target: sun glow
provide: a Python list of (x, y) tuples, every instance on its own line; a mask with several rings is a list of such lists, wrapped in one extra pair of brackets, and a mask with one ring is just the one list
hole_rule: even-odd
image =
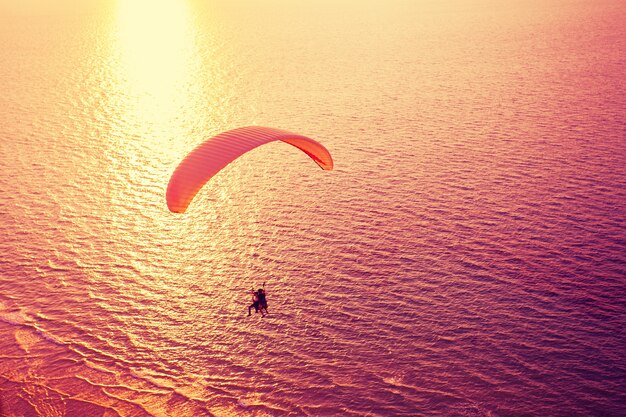
[[(186, 140), (195, 126), (203, 96), (202, 83), (197, 80), (202, 74), (201, 58), (198, 52), (198, 29), (189, 2), (176, 0), (160, 0), (155, 2), (144, 0), (118, 0), (112, 21), (111, 54), (110, 68), (113, 82), (107, 93), (108, 103), (114, 128), (109, 142), (110, 154), (123, 163), (123, 170), (115, 173), (125, 177), (123, 181), (143, 187), (154, 187), (153, 193), (143, 193), (153, 200), (136, 204), (167, 210), (164, 199), (165, 186), (172, 170), (185, 152), (189, 151)], [(112, 197), (116, 204), (124, 204), (129, 197), (124, 191)]]
[(117, 20), (117, 35), (121, 56), (120, 69), (128, 90), (127, 94), (135, 102), (133, 107), (144, 122), (163, 122), (176, 117), (176, 111), (181, 108), (182, 104), (188, 101), (194, 68), (197, 63), (194, 53), (194, 41), (187, 2), (175, 0), (162, 0), (155, 2), (144, 0), (118, 1)]

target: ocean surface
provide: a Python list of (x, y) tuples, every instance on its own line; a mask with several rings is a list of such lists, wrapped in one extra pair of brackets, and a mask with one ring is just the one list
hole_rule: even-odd
[[(626, 416), (626, 3), (620, 0), (314, 1), (75, 1), (1, 0), (0, 5), (0, 416), (426, 416), (431, 417)], [(230, 164), (203, 188), (184, 215), (168, 212), (165, 200), (166, 183), (179, 162), (202, 141), (223, 131), (247, 125), (271, 126), (303, 134), (323, 143), (334, 156), (335, 171), (322, 171), (299, 150), (280, 142), (264, 145)], [(266, 282), (270, 316), (246, 315), (251, 291)]]

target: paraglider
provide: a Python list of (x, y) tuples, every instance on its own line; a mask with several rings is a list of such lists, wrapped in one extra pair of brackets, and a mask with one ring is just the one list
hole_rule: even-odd
[(286, 131), (267, 127), (251, 126), (229, 130), (207, 140), (188, 154), (175, 170), (170, 179), (166, 193), (166, 199), (169, 210), (176, 213), (184, 213), (198, 191), (216, 174), (227, 165), (245, 153), (257, 147), (273, 141), (281, 141), (289, 144), (299, 149), (306, 154), (324, 170), (333, 170), (333, 161), (331, 155), (325, 147), (313, 139)]

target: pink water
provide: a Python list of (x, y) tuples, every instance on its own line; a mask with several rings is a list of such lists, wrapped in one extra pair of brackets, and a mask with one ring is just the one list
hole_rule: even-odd
[[(626, 24), (626, 5), (620, 1), (462, 1), (262, 2), (138, 1), (49, 2), (5, 0), (0, 9), (0, 416), (626, 416)], [(253, 124), (287, 129), (317, 139), (332, 152), (336, 171), (325, 172), (288, 144), (272, 143), (256, 149), (213, 178), (182, 216), (168, 212), (164, 192), (173, 169), (199, 142), (222, 131)], [(248, 290), (267, 281), (270, 317), (247, 316)]]

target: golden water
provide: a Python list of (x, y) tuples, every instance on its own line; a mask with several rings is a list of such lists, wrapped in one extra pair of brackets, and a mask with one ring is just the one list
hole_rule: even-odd
[[(376, 1), (266, 2), (134, 1), (50, 2), (4, 0), (0, 12), (0, 414), (10, 416), (202, 416), (269, 416), (616, 416), (625, 415), (626, 206), (626, 7), (620, 1)], [(332, 153), (337, 169), (327, 174), (290, 146), (276, 142), (257, 149), (228, 166), (203, 189), (183, 216), (168, 212), (164, 197), (169, 176), (184, 156), (207, 137), (246, 124), (272, 126), (307, 135), (323, 143)], [(248, 291), (266, 281), (271, 315), (247, 317)]]

